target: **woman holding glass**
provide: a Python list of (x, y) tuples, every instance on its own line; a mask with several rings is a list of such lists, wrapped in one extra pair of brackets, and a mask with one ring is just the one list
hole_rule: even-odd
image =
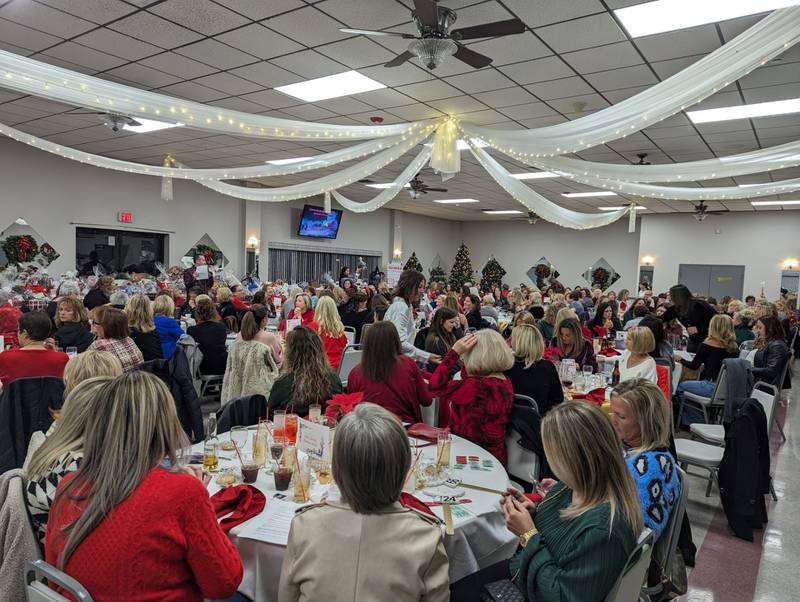
[(556, 336), (554, 340), (556, 353), (562, 360), (567, 359), (573, 359), (579, 368), (586, 366), (591, 367), (593, 371), (597, 372), (597, 362), (592, 342), (584, 338), (580, 324), (578, 320), (574, 318), (570, 318), (559, 322)]

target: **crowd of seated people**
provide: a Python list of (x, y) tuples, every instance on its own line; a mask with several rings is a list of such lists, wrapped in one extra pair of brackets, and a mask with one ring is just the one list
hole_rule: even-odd
[[(342, 498), (299, 513), (294, 520), (280, 578), (280, 600), (312, 600), (336, 578), (346, 590), (363, 587), (361, 572), (337, 572), (336, 557), (352, 550), (354, 568), (375, 558), (399, 569), (369, 580), (371, 588), (388, 596), (430, 600), (478, 600), (486, 583), (510, 578), (529, 600), (601, 599), (608, 593), (644, 526), (662, 536), (679, 493), (678, 470), (671, 447), (671, 402), (679, 403), (685, 392), (710, 396), (724, 360), (740, 356), (740, 345), (750, 340), (753, 377), (781, 386), (797, 322), (794, 296), (778, 301), (699, 298), (679, 284), (660, 296), (643, 289), (637, 294), (555, 284), (544, 290), (524, 287), (428, 285), (422, 273), (406, 269), (392, 289), (344, 276), (338, 284), (265, 285), (249, 296), (242, 286), (193, 281), (187, 293), (133, 294), (115, 308), (114, 290), (101, 277), (87, 305), (71, 289), (52, 301), (53, 312), (13, 312), (0, 293), (0, 315), (14, 321), (15, 348), (0, 354), (0, 381), (4, 387), (17, 378), (45, 375), (64, 379), (64, 402), (39, 448), (31, 448), (26, 468), (26, 503), (46, 560), (79, 580), (99, 600), (142, 597), (196, 599), (230, 597), (241, 583), (242, 567), (237, 550), (219, 529), (198, 469), (184, 465), (177, 453), (187, 444), (172, 395), (162, 381), (138, 369), (151, 360), (169, 359), (183, 342), (193, 341), (202, 354), (196, 375), (222, 376), (221, 404), (252, 395), (264, 395), (270, 419), (279, 410), (306, 416), (312, 403), (324, 405), (339, 393), (363, 393), (363, 402), (338, 423), (332, 471)], [(451, 585), (437, 521), (410, 512), (397, 502), (413, 455), (400, 423), (423, 423), (423, 411), (438, 397), (438, 425), (490, 452), (503, 466), (507, 463), (506, 436), (515, 393), (537, 401), (541, 440), (554, 481), (541, 482), (539, 508), (520, 492), (509, 489), (500, 502), (507, 529), (521, 539), (515, 556)], [(568, 401), (555, 362), (567, 360), (598, 373), (598, 360), (617, 362), (620, 378), (610, 397), (610, 418), (590, 403)], [(682, 365), (687, 373), (671, 401), (659, 387), (656, 361)], [(361, 362), (346, 374), (338, 373), (347, 340), (344, 327), (353, 328)], [(684, 404), (683, 425), (704, 419), (692, 404)], [(336, 532), (338, 548), (322, 549), (315, 544), (326, 533)], [(598, 339), (611, 342), (625, 337), (625, 349), (599, 351)], [(681, 337), (692, 356), (672, 351)], [(120, 579), (109, 578), (124, 567), (136, 565)]]

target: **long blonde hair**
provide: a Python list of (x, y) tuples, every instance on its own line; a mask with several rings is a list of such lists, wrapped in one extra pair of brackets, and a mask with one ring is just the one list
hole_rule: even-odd
[(643, 523), (639, 496), (635, 484), (623, 458), (621, 442), (609, 419), (594, 405), (578, 401), (560, 404), (548, 412), (541, 425), (544, 450), (549, 463), (556, 476), (574, 492), (573, 502), (560, 512), (563, 519), (570, 520), (601, 504), (609, 503), (611, 511), (611, 526), (618, 513), (626, 520), (635, 538), (643, 530)]
[(82, 452), (87, 422), (90, 416), (96, 411), (97, 406), (98, 392), (114, 377), (106, 376), (98, 376), (79, 383), (66, 398), (59, 415), (56, 429), (34, 453), (26, 470), (27, 477), (32, 481), (38, 481), (45, 477), (51, 466), (69, 452)]
[(155, 330), (153, 319), (154, 315), (150, 299), (145, 295), (140, 293), (132, 296), (126, 305), (124, 310), (127, 316), (128, 324), (131, 329), (135, 329), (143, 333), (151, 332)]
[(739, 349), (736, 339), (732, 320), (730, 316), (723, 314), (718, 314), (713, 316), (709, 324), (708, 337), (722, 343), (724, 348), (730, 353), (735, 353)]
[(635, 378), (620, 383), (613, 390), (612, 395), (621, 399), (629, 408), (640, 429), (640, 445), (632, 450), (638, 453), (668, 446), (669, 441), (671, 418), (671, 403), (667, 401), (661, 389), (655, 384), (645, 378)]
[(314, 319), (318, 326), (318, 332), (332, 338), (337, 339), (344, 334), (344, 326), (337, 310), (336, 304), (332, 298), (325, 296), (318, 300), (314, 315)]
[(88, 416), (83, 444), (84, 458), (74, 478), (59, 488), (51, 512), (60, 504), (78, 501), (87, 501), (79, 517), (72, 523), (63, 527), (63, 531), (68, 534), (65, 546), (57, 564), (62, 569), (85, 538), (94, 531), (116, 506), (129, 497), (152, 469), (166, 458), (174, 466), (190, 445), (178, 419), (174, 401), (165, 384), (156, 376), (140, 371), (131, 371), (105, 384), (98, 392), (94, 410)]
[(522, 323), (515, 326), (512, 331), (511, 338), (511, 344), (514, 354), (525, 362), (525, 369), (529, 368), (542, 359), (545, 346), (543, 338), (538, 328), (534, 325)]

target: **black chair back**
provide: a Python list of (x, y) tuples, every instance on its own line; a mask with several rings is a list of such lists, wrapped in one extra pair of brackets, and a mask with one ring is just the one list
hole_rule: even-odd
[(217, 412), (217, 433), (223, 433), (228, 431), (234, 426), (249, 426), (257, 424), (260, 418), (267, 419), (267, 400), (265, 396), (257, 394), (234, 399), (230, 401)]

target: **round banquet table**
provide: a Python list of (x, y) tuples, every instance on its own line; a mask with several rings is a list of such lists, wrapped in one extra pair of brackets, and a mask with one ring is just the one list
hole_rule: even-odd
[[(468, 512), (468, 516), (453, 516), (454, 536), (444, 536), (444, 523), (442, 531), (449, 560), (449, 575), (452, 582), (511, 556), (517, 548), (518, 538), (507, 530), (500, 510), (499, 495), (462, 486), (464, 497), (472, 502), (459, 505)], [(239, 536), (247, 522), (232, 528), (228, 535), (239, 551), (244, 568), (244, 575), (239, 590), (256, 602), (277, 602), (278, 588), (285, 546)], [(508, 475), (499, 461), (483, 448), (453, 434), (451, 446), (451, 461), (455, 463), (456, 456), (479, 456), (481, 467), (484, 460), (492, 460), (493, 467), (483, 470), (476, 470), (469, 467), (453, 471), (453, 476), (465, 483), (501, 491), (510, 485)], [(271, 496), (276, 493), (272, 474), (262, 469), (254, 485), (266, 495), (268, 507)], [(425, 446), (426, 441), (410, 438), (411, 445), (420, 445), (421, 459), (435, 460), (436, 444)], [(334, 487), (312, 483), (311, 493), (312, 503), (330, 490), (331, 499), (339, 494)], [(238, 466), (235, 452), (219, 451), (220, 469)], [(216, 474), (207, 488), (212, 495), (221, 489), (215, 482)], [(415, 491), (415, 495), (424, 502), (435, 501), (421, 491)], [(439, 505), (430, 509), (443, 521), (443, 511)], [(192, 447), (192, 452), (202, 454), (203, 443), (198, 443)], [(249, 449), (255, 427), (251, 428), (245, 449)], [(228, 432), (219, 435), (220, 443), (229, 437)]]

